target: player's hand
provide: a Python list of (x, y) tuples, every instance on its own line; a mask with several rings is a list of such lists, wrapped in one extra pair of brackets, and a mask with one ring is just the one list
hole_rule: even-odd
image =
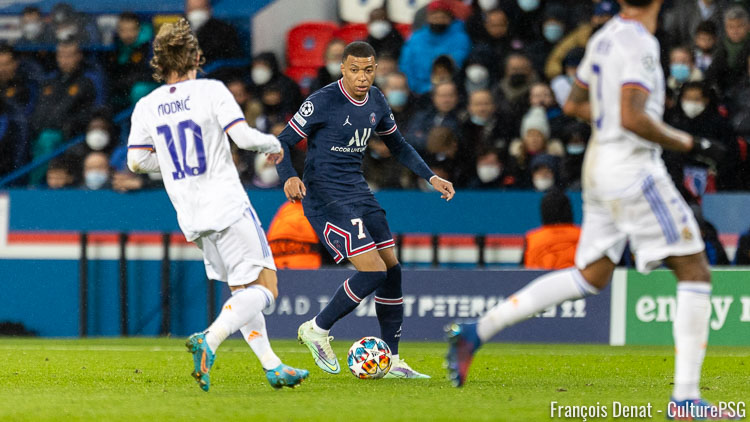
[(451, 200), (455, 194), (455, 191), (452, 183), (435, 175), (431, 177), (429, 181), (435, 190), (441, 193), (441, 198), (447, 201)]
[(267, 158), (267, 162), (272, 163), (276, 165), (280, 164), (283, 159), (284, 155), (284, 151), (282, 148), (279, 153), (270, 153), (266, 154)]
[(693, 142), (693, 146), (690, 152), (690, 156), (696, 160), (715, 168), (718, 163), (722, 161), (728, 149), (718, 141), (700, 137), (694, 137)]
[(302, 200), (306, 194), (306, 189), (302, 180), (298, 177), (291, 177), (285, 182), (284, 187), (284, 191), (286, 196), (288, 200), (294, 203), (298, 200)]

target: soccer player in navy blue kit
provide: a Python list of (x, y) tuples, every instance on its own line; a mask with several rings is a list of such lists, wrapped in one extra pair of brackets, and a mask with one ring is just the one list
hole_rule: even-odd
[[(387, 342), (393, 353), (393, 366), (386, 377), (405, 378), (430, 378), (410, 368), (399, 356), (398, 346), (403, 318), (403, 301), (401, 283), (401, 268), (393, 252), (394, 242), (383, 211), (365, 181), (362, 171), (362, 162), (368, 141), (374, 133), (383, 140), (397, 159), (416, 174), (430, 182), (443, 198), (449, 201), (455, 194), (452, 183), (435, 175), (400, 133), (389, 106), (380, 90), (373, 86), (376, 64), (374, 48), (364, 42), (354, 42), (346, 46), (342, 60), (342, 78), (311, 94), (278, 137), (285, 151), (284, 159), (277, 167), (287, 198), (292, 201), (301, 200), (306, 216), (324, 245), (338, 263), (348, 258), (358, 271), (343, 283), (323, 310), (315, 318), (299, 326), (298, 337), (310, 350), (317, 366), (328, 373), (339, 374), (340, 366), (330, 344), (329, 331), (334, 323), (355, 309), (362, 299), (374, 292), (377, 316), (381, 327), (381, 337)], [(289, 148), (305, 138), (309, 139), (304, 171), (304, 182), (296, 174), (289, 158)]]

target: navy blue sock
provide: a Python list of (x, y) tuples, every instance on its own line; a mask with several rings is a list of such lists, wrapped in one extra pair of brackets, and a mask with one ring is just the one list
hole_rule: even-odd
[(386, 272), (358, 272), (343, 283), (336, 292), (324, 309), (316, 316), (315, 321), (318, 326), (323, 329), (328, 330), (333, 326), (335, 322), (342, 318), (356, 308), (363, 299), (377, 289), (386, 279)]
[(403, 321), (404, 311), (401, 282), (401, 266), (398, 264), (387, 271), (387, 280), (375, 292), (375, 304), (376, 312), (381, 329), (381, 337), (389, 346), (393, 354), (398, 354), (399, 342), (401, 335), (401, 328)]

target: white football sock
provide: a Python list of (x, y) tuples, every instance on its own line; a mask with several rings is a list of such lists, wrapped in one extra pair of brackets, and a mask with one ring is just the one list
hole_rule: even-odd
[(240, 328), (244, 339), (249, 345), (258, 358), (265, 370), (269, 370), (278, 367), (282, 363), (280, 359), (274, 352), (271, 347), (268, 337), (266, 327), (264, 313), (258, 312), (256, 316), (245, 325)]
[(314, 317), (312, 320), (312, 328), (315, 333), (323, 335), (328, 335), (330, 330), (326, 330), (318, 326), (318, 323), (317, 325), (316, 321)]
[(709, 334), (709, 322), (711, 311), (710, 297), (711, 293), (711, 285), (707, 282), (689, 282), (683, 281), (678, 283), (676, 309), (673, 325), (673, 334), (675, 346), (675, 368), (673, 398), (677, 400), (695, 399), (700, 398), (699, 382)]
[(520, 290), (490, 310), (478, 321), (477, 332), (481, 341), (486, 342), (503, 329), (527, 318), (549, 307), (560, 303), (566, 300), (577, 299), (600, 292), (596, 288), (588, 283), (575, 267), (546, 274), (536, 279)]
[(222, 342), (229, 336), (246, 324), (267, 306), (274, 301), (272, 293), (264, 287), (259, 285), (254, 285), (247, 288), (233, 292), (231, 297), (226, 301), (219, 316), (206, 331), (206, 340), (208, 345), (214, 353)]

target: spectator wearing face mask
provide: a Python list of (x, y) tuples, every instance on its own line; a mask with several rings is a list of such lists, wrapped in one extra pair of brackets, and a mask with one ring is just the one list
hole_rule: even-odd
[(464, 168), (462, 175), (466, 176), (467, 180), (455, 180), (457, 186), (467, 185), (473, 174), (471, 167), (476, 163), (478, 151), (491, 148), (506, 152), (512, 136), (511, 125), (509, 121), (509, 115), (498, 113), (491, 94), (488, 90), (476, 90), (469, 95), (467, 112), (461, 121), (461, 141), (458, 153), (459, 161)]
[[(737, 144), (732, 142), (732, 131), (728, 120), (721, 115), (709, 92), (701, 82), (689, 82), (683, 85), (677, 105), (665, 113), (665, 122), (678, 129), (689, 131), (695, 136), (709, 138), (731, 149)], [(677, 186), (684, 186), (694, 197), (699, 197), (708, 192), (715, 192), (719, 184), (725, 184), (732, 178), (736, 165), (733, 161), (740, 153), (729, 153), (723, 162), (717, 163), (709, 163), (697, 161), (679, 153), (665, 150), (663, 156), (666, 166)]]
[(447, 0), (433, 0), (427, 7), (427, 21), (429, 25), (414, 32), (404, 46), (399, 61), (399, 69), (407, 76), (411, 90), (419, 95), (429, 92), (431, 88), (430, 76), (432, 65), (435, 59), (442, 55), (446, 55), (450, 57), (457, 67), (461, 67), (468, 56), (471, 48), (471, 42), (465, 31), (463, 22), (455, 19), (450, 5)]
[(90, 190), (96, 190), (111, 188), (110, 179), (111, 171), (108, 160), (108, 156), (101, 152), (95, 151), (90, 153), (85, 157), (83, 167), (83, 188)]
[(528, 57), (522, 54), (514, 53), (507, 57), (504, 68), (505, 70), (503, 78), (499, 81), (493, 89), (493, 96), (496, 100), (501, 108), (507, 108), (511, 110), (522, 110), (527, 100), (531, 85), (536, 82), (538, 78)]
[(520, 134), (522, 137), (511, 142), (509, 149), (510, 158), (514, 163), (513, 167), (519, 170), (519, 179), (516, 186), (523, 188), (533, 188), (531, 173), (531, 162), (536, 155), (543, 154), (551, 154), (559, 157), (564, 155), (564, 148), (561, 142), (550, 138), (550, 129), (545, 110), (541, 107), (532, 107), (522, 120)]
[(341, 78), (342, 74), (341, 68), (344, 49), (347, 45), (343, 40), (335, 39), (330, 41), (324, 54), (324, 60), (325, 64), (318, 69), (316, 78), (311, 83), (310, 88), (310, 92), (314, 92), (327, 85)]
[(539, 192), (545, 192), (560, 184), (560, 157), (547, 154), (536, 154), (531, 160), (529, 167), (533, 189)]
[(536, 72), (542, 74), (544, 70), (545, 62), (548, 56), (557, 44), (564, 36), (566, 32), (565, 19), (565, 8), (555, 3), (551, 3), (545, 8), (540, 27), (541, 37), (535, 40), (527, 42), (521, 51), (529, 57)]
[(693, 52), (695, 59), (695, 64), (702, 72), (706, 72), (712, 63), (716, 48), (717, 40), (717, 27), (715, 23), (711, 21), (704, 21), (697, 27), (693, 42)]
[(470, 189), (502, 189), (511, 188), (516, 184), (517, 177), (507, 158), (507, 154), (502, 150), (494, 148), (485, 148), (478, 151), (476, 155), (475, 166), (472, 178), (466, 187)]
[(575, 263), (575, 255), (578, 241), (581, 231), (580, 227), (573, 223), (572, 207), (570, 201), (563, 191), (554, 189), (544, 195), (540, 206), (542, 226), (527, 233), (524, 240), (523, 267), (527, 268), (552, 270), (573, 267)]
[(415, 100), (409, 88), (406, 76), (400, 72), (393, 72), (386, 77), (385, 83), (381, 89), (394, 115), (394, 118), (398, 125), (406, 127), (408, 121), (409, 121), (415, 110), (414, 104)]
[(667, 79), (667, 87), (673, 90), (678, 90), (685, 82), (698, 82), (703, 80), (703, 72), (694, 65), (694, 58), (691, 50), (687, 47), (675, 47), (671, 49), (669, 56), (669, 76)]
[(565, 153), (561, 163), (561, 179), (562, 185), (571, 190), (580, 191), (582, 187), (581, 182), (581, 177), (584, 155), (591, 132), (590, 126), (586, 123), (577, 120), (576, 122), (566, 127), (562, 140), (565, 145)]
[(28, 6), (23, 9), (21, 17), (21, 37), (16, 42), (16, 47), (30, 47), (54, 43), (54, 35), (51, 30), (42, 17), (41, 10), (35, 6)]
[(461, 179), (462, 175), (460, 174), (462, 170), (458, 156), (459, 140), (455, 133), (451, 128), (440, 126), (436, 126), (429, 130), (427, 138), (425, 158), (425, 162), (429, 163), (431, 167), (434, 166), (441, 168), (450, 179), (445, 180), (456, 180)]
[(617, 3), (611, 0), (602, 0), (595, 5), (593, 14), (589, 22), (581, 24), (560, 40), (552, 50), (546, 60), (544, 71), (545, 76), (550, 80), (563, 73), (563, 67), (562, 63), (567, 54), (574, 48), (585, 48), (588, 41), (592, 34), (604, 25), (610, 19), (618, 13), (619, 7)]
[(185, 5), (185, 9), (186, 17), (190, 24), (191, 28), (198, 38), (198, 42), (207, 63), (220, 59), (225, 59), (241, 57), (243, 53), (241, 48), (237, 31), (229, 24), (213, 17), (210, 0), (186, 0)]
[(494, 82), (491, 76), (489, 69), (493, 64), (487, 62), (485, 58), (478, 55), (472, 54), (467, 60), (461, 74), (461, 78), (463, 81), (463, 89), (467, 96), (468, 95), (477, 90), (489, 90), (492, 86)]
[(79, 13), (68, 3), (57, 3), (52, 9), (50, 14), (52, 18), (52, 22), (55, 39), (58, 42), (74, 41), (82, 45), (98, 45), (101, 41), (101, 37), (95, 22), (86, 15)]
[(275, 54), (272, 52), (264, 52), (257, 55), (253, 60), (251, 66), (251, 78), (253, 85), (253, 94), (262, 100), (262, 96), (266, 87), (272, 85), (278, 88), (282, 93), (279, 104), (279, 108), (284, 112), (293, 112), (298, 109), (302, 101), (301, 93), (298, 85), (290, 78), (283, 74), (280, 70)]
[(387, 12), (385, 8), (377, 8), (370, 12), (368, 27), (368, 36), (365, 41), (372, 46), (379, 58), (383, 55), (387, 55), (393, 57), (398, 61), (404, 42), (403, 37), (393, 24), (387, 17)]

